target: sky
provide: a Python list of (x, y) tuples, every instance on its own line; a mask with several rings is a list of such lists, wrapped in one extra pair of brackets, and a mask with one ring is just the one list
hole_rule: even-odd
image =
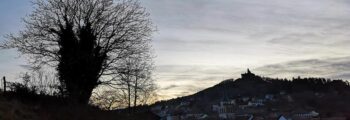
[[(350, 2), (345, 0), (248, 0), (153, 0), (139, 1), (145, 7), (158, 31), (153, 34), (153, 48), (156, 56), (155, 60), (156, 68), (154, 76), (159, 87), (158, 92), (163, 99), (167, 99), (191, 94), (216, 84), (225, 79), (238, 78), (248, 67), (253, 72), (259, 75), (271, 77), (290, 78), (299, 76), (304, 77), (322, 77), (348, 80), (350, 77)], [(29, 0), (0, 0), (0, 35), (15, 33), (24, 26), (20, 19), (31, 12), (32, 7)], [(19, 66), (26, 65), (24, 58), (18, 58), (19, 54), (14, 50), (0, 50), (0, 74), (14, 79), (23, 68)], [(0, 36), (0, 41), (4, 40)]]

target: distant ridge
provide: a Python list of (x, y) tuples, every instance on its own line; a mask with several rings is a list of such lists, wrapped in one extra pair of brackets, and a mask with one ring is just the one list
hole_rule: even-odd
[(224, 98), (235, 98), (245, 96), (262, 96), (266, 94), (277, 94), (282, 91), (290, 94), (308, 91), (317, 92), (332, 92), (342, 93), (350, 91), (350, 84), (348, 81), (338, 80), (333, 80), (322, 78), (299, 78), (301, 77), (290, 79), (292, 80), (262, 77), (253, 73), (248, 69), (246, 73), (241, 74), (241, 78), (235, 79), (230, 79), (224, 80), (218, 84), (198, 92), (192, 95), (177, 98), (166, 101), (162, 101), (155, 103), (157, 104), (161, 103), (168, 102), (180, 101), (186, 99), (200, 98), (200, 99), (212, 102), (220, 100)]
[[(292, 80), (262, 77), (253, 73), (248, 69), (246, 73), (241, 74), (241, 78), (235, 79), (228, 79), (223, 81), (218, 84), (198, 92), (192, 95), (177, 98), (169, 100), (157, 102), (150, 107), (154, 108), (159, 108), (157, 113), (160, 113), (159, 110), (173, 116), (181, 116), (191, 114), (209, 115), (210, 117), (217, 116), (217, 112), (213, 112), (214, 105), (217, 109), (218, 105), (226, 103), (232, 104), (232, 101), (239, 102), (228, 111), (234, 114), (246, 114), (257, 115), (263, 117), (267, 117), (266, 115), (278, 112), (283, 113), (287, 113), (289, 119), (299, 112), (311, 111), (316, 112), (324, 118), (336, 115), (345, 116), (350, 118), (350, 84), (348, 81), (338, 80), (333, 80), (322, 78), (293, 78)], [(257, 100), (262, 100), (272, 96), (277, 96), (278, 100), (267, 102), (267, 106), (251, 108), (253, 110), (244, 110), (244, 107), (254, 104), (264, 104), (262, 103), (253, 103)], [(261, 112), (253, 112), (251, 111), (261, 110)], [(180, 107), (184, 105), (187, 107)]]

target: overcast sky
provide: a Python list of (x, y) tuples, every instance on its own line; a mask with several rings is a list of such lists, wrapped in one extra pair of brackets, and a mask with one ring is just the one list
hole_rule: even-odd
[[(165, 98), (187, 95), (211, 86), (227, 78), (236, 78), (249, 67), (257, 74), (265, 76), (287, 78), (300, 76), (305, 77), (324, 77), (336, 79), (350, 79), (350, 1), (344, 0), (223, 0), (142, 0), (142, 5), (150, 12), (152, 20), (159, 30), (154, 34), (153, 45), (155, 50), (157, 70), (155, 72), (155, 77), (160, 88), (159, 92)], [(31, 12), (31, 5), (28, 0), (0, 0), (0, 34), (16, 33), (22, 25), (20, 18)], [(23, 60), (16, 58), (17, 52), (8, 50), (0, 52), (0, 75), (15, 76), (21, 69), (20, 65), (26, 64)]]

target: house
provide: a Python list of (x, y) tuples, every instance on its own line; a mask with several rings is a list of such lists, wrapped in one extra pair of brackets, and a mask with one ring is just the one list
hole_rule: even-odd
[(223, 107), (218, 107), (220, 108), (216, 111), (219, 113), (227, 113), (234, 112), (235, 111), (234, 107), (226, 106), (221, 106)]
[(266, 94), (265, 97), (266, 100), (273, 100), (274, 96), (273, 94)]
[(278, 120), (287, 120), (287, 118), (282, 115), (279, 117), (278, 116)]
[(299, 113), (294, 115), (294, 117), (301, 118), (312, 118), (320, 116), (318, 115), (320, 114), (314, 111), (312, 111), (308, 113)]
[(228, 105), (236, 105), (236, 101), (233, 99), (234, 100), (222, 101), (220, 103), (221, 106)]
[(248, 119), (249, 120), (253, 120), (254, 118), (253, 114), (252, 116), (251, 114)]
[(217, 112), (220, 113), (224, 113), (234, 111), (234, 107), (236, 104), (235, 100), (233, 99), (234, 100), (222, 101), (221, 100), (220, 105), (212, 105), (212, 110)]
[(248, 104), (248, 106), (253, 107), (264, 106), (264, 103), (260, 101), (249, 101)]
[(185, 102), (181, 102), (180, 105), (181, 106), (187, 106), (191, 103), (190, 102), (184, 101)]
[(318, 116), (320, 114), (314, 111), (312, 111), (308, 114), (314, 117)]
[(262, 99), (254, 99), (251, 101), (249, 101), (247, 105), (251, 107), (263, 106), (264, 105), (264, 101), (266, 100)]
[(244, 97), (243, 96), (242, 101), (245, 102), (249, 101), (250, 98), (248, 97)]

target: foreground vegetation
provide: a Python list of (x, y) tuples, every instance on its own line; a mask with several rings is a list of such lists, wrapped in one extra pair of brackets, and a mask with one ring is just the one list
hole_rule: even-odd
[(139, 109), (129, 113), (128, 110), (110, 110), (112, 111), (102, 110), (96, 106), (88, 105), (83, 105), (73, 104), (68, 101), (63, 99), (59, 97), (49, 96), (47, 95), (21, 94), (11, 91), (6, 93), (0, 92), (0, 119), (3, 120), (115, 120), (119, 119), (124, 120), (156, 120), (159, 118), (147, 110), (147, 106), (142, 109)]

